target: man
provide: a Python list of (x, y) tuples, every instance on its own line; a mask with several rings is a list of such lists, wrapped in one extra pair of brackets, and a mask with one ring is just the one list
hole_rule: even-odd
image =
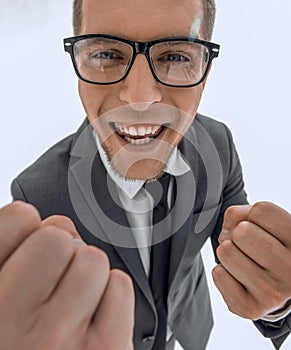
[(79, 81), (79, 93), (88, 118), (75, 135), (70, 136), (52, 148), (13, 182), (12, 191), (14, 198), (27, 201), (35, 205), (43, 218), (55, 214), (67, 215), (71, 218), (85, 241), (102, 249), (107, 253), (112, 268), (119, 268), (132, 276), (135, 292), (135, 314), (134, 345), (136, 349), (173, 349), (176, 338), (187, 349), (205, 349), (212, 325), (212, 317), (206, 280), (200, 250), (207, 238), (211, 238), (219, 263), (213, 272), (214, 280), (231, 311), (254, 321), (265, 336), (271, 337), (277, 348), (290, 332), (289, 302), (291, 294), (290, 274), (291, 224), (290, 214), (270, 203), (260, 203), (248, 207), (239, 161), (229, 130), (222, 124), (198, 114), (197, 111), (213, 58), (218, 56), (220, 46), (210, 42), (216, 9), (212, 1), (183, 0), (178, 2), (171, 0), (140, 1), (134, 0), (104, 2), (97, 0), (84, 0), (74, 2), (74, 29), (76, 37), (65, 39), (65, 49), (70, 53)]
[(120, 271), (110, 271), (107, 257), (102, 251), (94, 247), (87, 246), (80, 238), (73, 224), (69, 219), (59, 216), (55, 216), (42, 221), (37, 210), (28, 204), (19, 201), (0, 209), (0, 264), (1, 268), (0, 279), (0, 328), (1, 350), (17, 350), (60, 349), (83, 350), (110, 349), (132, 350), (131, 340), (133, 325), (133, 314), (134, 304), (133, 289), (129, 277)]

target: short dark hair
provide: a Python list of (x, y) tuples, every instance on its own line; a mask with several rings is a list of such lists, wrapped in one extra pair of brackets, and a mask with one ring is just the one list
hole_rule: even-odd
[(202, 2), (204, 14), (202, 25), (202, 32), (205, 36), (205, 40), (211, 40), (214, 28), (216, 12), (216, 7), (215, 0), (202, 0)]
[(79, 34), (81, 30), (82, 18), (82, 0), (74, 0), (73, 5), (73, 29), (74, 35), (78, 35)]
[[(202, 33), (206, 36), (202, 39), (211, 40), (212, 35), (214, 27), (215, 18), (216, 10), (215, 0), (201, 0), (202, 2), (204, 13), (204, 17), (202, 24)], [(81, 30), (82, 18), (82, 0), (74, 0), (73, 5), (73, 30), (75, 35), (79, 34)]]

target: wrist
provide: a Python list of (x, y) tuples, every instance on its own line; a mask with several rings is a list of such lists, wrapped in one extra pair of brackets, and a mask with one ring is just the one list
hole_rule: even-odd
[(287, 316), (290, 312), (291, 314), (291, 299), (289, 299), (285, 304), (284, 306), (261, 317), (262, 320), (271, 322), (275, 322), (280, 320)]

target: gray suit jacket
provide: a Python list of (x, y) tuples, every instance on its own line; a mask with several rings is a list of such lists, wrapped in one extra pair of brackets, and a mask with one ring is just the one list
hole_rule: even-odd
[[(198, 114), (179, 147), (185, 159), (193, 170), (182, 176), (176, 177), (177, 185), (177, 197), (172, 213), (172, 221), (173, 231), (169, 271), (168, 314), (168, 322), (173, 332), (173, 337), (166, 349), (172, 349), (174, 337), (186, 350), (201, 350), (205, 349), (213, 323), (209, 294), (200, 249), (210, 236), (215, 254), (225, 209), (230, 206), (247, 203), (240, 164), (230, 132), (224, 124)], [(108, 177), (97, 151), (92, 135), (91, 127), (86, 119), (75, 135), (71, 135), (56, 144), (14, 180), (12, 186), (12, 198), (26, 201), (36, 206), (43, 218), (56, 214), (66, 215), (72, 219), (84, 240), (103, 249), (109, 256), (111, 267), (120, 269), (131, 275), (134, 284), (136, 301), (135, 316), (134, 344), (136, 350), (151, 350), (157, 327), (157, 315), (152, 294), (142, 264), (138, 251), (134, 246), (134, 242), (125, 213), (119, 202), (115, 187)], [(277, 342), (278, 346), (289, 331), (288, 320), (284, 320), (274, 326), (260, 321), (257, 325), (266, 337), (280, 337)]]

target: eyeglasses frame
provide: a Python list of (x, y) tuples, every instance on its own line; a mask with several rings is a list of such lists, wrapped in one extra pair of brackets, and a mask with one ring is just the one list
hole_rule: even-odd
[[(144, 54), (148, 62), (151, 71), (155, 79), (160, 83), (166, 86), (180, 88), (187, 88), (196, 86), (203, 82), (208, 73), (209, 69), (214, 58), (218, 57), (220, 49), (220, 45), (204, 40), (191, 37), (169, 37), (147, 42), (138, 42), (129, 40), (108, 34), (86, 34), (84, 35), (74, 36), (63, 39), (64, 51), (69, 53), (74, 67), (75, 73), (77, 74), (78, 78), (85, 82), (97, 85), (110, 85), (115, 84), (125, 79), (129, 73), (138, 54)], [(180, 41), (197, 43), (207, 47), (209, 54), (209, 58), (205, 72), (200, 80), (196, 83), (184, 85), (169, 84), (159, 79), (154, 69), (154, 65), (150, 56), (150, 48), (156, 44), (171, 41)], [(124, 74), (120, 79), (112, 82), (96, 82), (88, 80), (82, 77), (79, 72), (76, 64), (76, 60), (74, 54), (74, 46), (77, 42), (86, 39), (97, 38), (99, 37), (115, 40), (125, 43), (132, 47), (133, 50), (132, 55)]]

